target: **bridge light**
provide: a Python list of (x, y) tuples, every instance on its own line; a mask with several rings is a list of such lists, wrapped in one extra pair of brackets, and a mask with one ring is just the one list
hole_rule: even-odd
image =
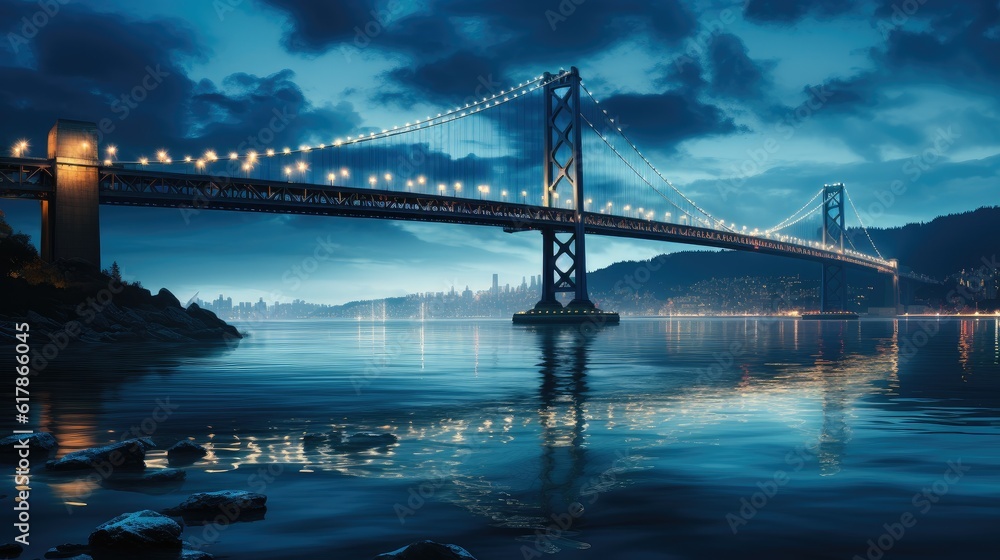
[(166, 150), (159, 150), (157, 153), (157, 158), (161, 163), (166, 161), (168, 159)]
[(205, 159), (209, 161), (215, 161), (219, 158), (214, 150), (208, 150), (205, 154)]
[(328, 180), (330, 181), (331, 185), (333, 185), (336, 177), (336, 173), (332, 173), (332, 172), (328, 174)]
[(81, 144), (81, 148), (85, 150), (89, 148), (89, 142), (85, 141), (84, 140)]
[(291, 152), (290, 148), (286, 147), (283, 149), (283, 153), (286, 155), (289, 155)]
[(148, 164), (148, 158), (143, 157), (139, 159), (139, 163), (144, 166)]
[(307, 163), (301, 161), (297, 163), (297, 168), (299, 172), (305, 172), (308, 168)]
[(423, 176), (419, 176), (417, 182), (419, 183), (417, 184), (424, 185), (426, 182), (426, 178)]
[(252, 163), (256, 161), (258, 157), (258, 156), (257, 152), (253, 151), (251, 151), (247, 153), (247, 160)]
[(391, 173), (385, 173), (384, 178), (387, 182), (391, 182), (392, 181), (392, 177)]
[(272, 149), (267, 149), (266, 152), (267, 157), (273, 157), (275, 153), (276, 152)]
[(184, 157), (184, 161), (187, 163), (189, 163), (192, 161), (192, 157), (188, 155)]
[(113, 162), (112, 161), (111, 159), (107, 159), (103, 161), (106, 166), (111, 166)]
[(345, 178), (349, 177), (349, 172), (347, 168), (342, 168), (341, 172), (341, 176)]
[(108, 157), (112, 157), (116, 155), (117, 149), (114, 145), (110, 145), (106, 147), (106, 150)]
[(284, 166), (284, 173), (290, 177), (292, 172), (292, 168), (290, 166), (286, 166), (285, 168)]
[(446, 190), (446, 185), (442, 183), (438, 185), (438, 191), (443, 194)]
[(460, 182), (456, 182), (454, 185), (456, 192), (461, 191), (462, 187), (462, 185)]
[(228, 155), (231, 160), (235, 160), (239, 157), (237, 152), (232, 152)]
[(369, 178), (369, 184), (373, 187), (375, 186), (377, 182), (377, 179), (374, 175)]
[(407, 180), (406, 185), (409, 188), (414, 186), (414, 182), (411, 180)]
[(201, 159), (198, 159), (196, 162), (196, 168), (199, 169), (203, 169), (205, 166), (205, 161)]

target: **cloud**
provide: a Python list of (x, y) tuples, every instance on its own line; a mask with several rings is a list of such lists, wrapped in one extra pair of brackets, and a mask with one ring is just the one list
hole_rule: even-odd
[(717, 106), (702, 103), (691, 91), (673, 90), (654, 94), (619, 93), (604, 100), (602, 104), (611, 115), (617, 115), (617, 121), (627, 127), (627, 134), (645, 145), (655, 145), (670, 152), (679, 143), (689, 139), (737, 132), (743, 130)]
[(749, 20), (762, 23), (791, 24), (809, 16), (824, 17), (831, 17), (846, 14), (858, 8), (861, 3), (851, 0), (747, 0), (744, 9), (744, 16)]
[(747, 48), (740, 38), (731, 34), (723, 33), (714, 35), (710, 43), (708, 56), (712, 68), (711, 91), (717, 95), (736, 99), (751, 100), (759, 98), (765, 94), (765, 88), (770, 84), (766, 73), (771, 65), (760, 64), (749, 58)]
[[(188, 75), (187, 66), (205, 59), (211, 53), (194, 29), (181, 20), (160, 17), (142, 20), (116, 14), (95, 12), (76, 4), (67, 4), (27, 43), (2, 43), (12, 55), (3, 71), (8, 80), (0, 92), (0, 108), (6, 119), (6, 128), (31, 139), (34, 154), (44, 153), (45, 134), (58, 117), (98, 123), (103, 144), (115, 143), (137, 153), (122, 153), (123, 158), (134, 159), (160, 148), (178, 151), (209, 147), (234, 149), (270, 126), (276, 115), (281, 116), (279, 125), (261, 136), (277, 141), (297, 142), (321, 130), (332, 136), (358, 127), (360, 118), (349, 103), (316, 106), (309, 102), (294, 80), (294, 74), (287, 70), (263, 77), (237, 72), (217, 84), (207, 79), (196, 83)], [(0, 19), (15, 21), (32, 14), (38, 4), (23, 2), (0, 5)]]

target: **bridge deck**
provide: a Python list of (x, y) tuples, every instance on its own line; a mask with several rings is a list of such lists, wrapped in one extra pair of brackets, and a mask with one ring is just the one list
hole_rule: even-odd
[[(575, 224), (574, 210), (420, 193), (235, 178), (231, 177), (158, 172), (110, 167), (100, 167), (99, 194), (101, 204), (178, 208), (341, 216), (494, 226), (516, 231), (547, 227), (571, 232)], [(587, 234), (654, 240), (764, 253), (822, 262), (842, 263), (888, 273), (897, 272), (888, 264), (851, 255), (762, 237), (707, 228), (611, 215), (585, 212), (583, 216)], [(54, 188), (49, 161), (20, 158), (0, 158), (0, 197), (45, 199)]]

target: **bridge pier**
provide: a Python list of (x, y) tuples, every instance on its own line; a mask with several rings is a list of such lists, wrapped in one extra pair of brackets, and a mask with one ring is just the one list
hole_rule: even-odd
[(60, 119), (50, 131), (48, 138), (48, 157), (52, 162), (55, 187), (50, 199), (41, 202), (41, 255), (44, 261), (52, 262), (58, 259), (82, 259), (100, 268), (100, 244), (98, 170), (98, 136), (96, 123)]
[[(599, 311), (591, 301), (587, 292), (583, 177), (582, 154), (582, 122), (580, 110), (580, 75), (575, 66), (570, 71), (556, 78), (545, 72), (544, 111), (545, 118), (542, 205), (548, 207), (558, 202), (561, 186), (564, 196), (563, 200), (572, 200), (574, 224), (572, 231), (559, 233), (551, 228), (542, 228), (543, 246), (542, 297), (532, 310), (513, 315), (514, 323), (544, 323), (597, 321), (614, 324), (619, 322), (618, 313)], [(557, 299), (557, 293), (571, 292), (575, 295), (565, 308)]]

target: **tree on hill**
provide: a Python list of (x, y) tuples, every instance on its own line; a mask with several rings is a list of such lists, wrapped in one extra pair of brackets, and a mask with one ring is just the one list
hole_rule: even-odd
[(30, 243), (30, 236), (20, 232), (15, 233), (12, 228), (6, 221), (0, 212), (0, 274), (4, 277), (19, 276), (26, 266), (40, 261), (38, 253), (34, 246)]

